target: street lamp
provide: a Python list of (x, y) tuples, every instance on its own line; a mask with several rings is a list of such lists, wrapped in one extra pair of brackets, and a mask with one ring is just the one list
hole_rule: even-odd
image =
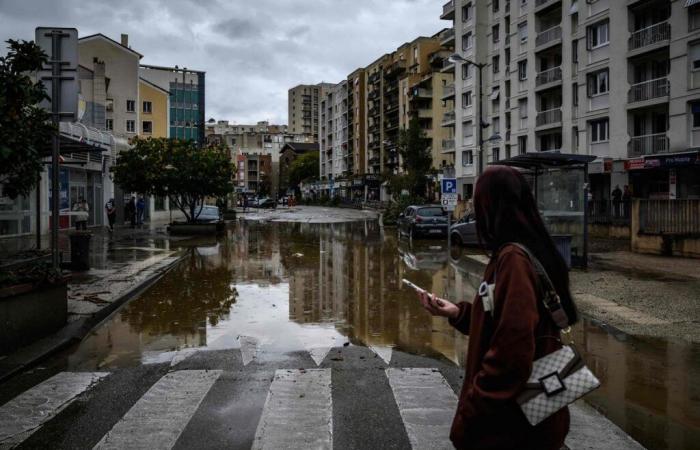
[(477, 129), (477, 141), (479, 145), (478, 150), (478, 158), (479, 162), (477, 175), (481, 175), (484, 169), (483, 164), (483, 145), (487, 142), (496, 142), (501, 140), (501, 137), (497, 132), (484, 141), (483, 136), (482, 129), (489, 125), (483, 120), (483, 69), (489, 65), (485, 63), (480, 64), (467, 59), (456, 53), (448, 57), (448, 61), (454, 64), (471, 64), (479, 69), (478, 89), (479, 93), (479, 108), (478, 121), (479, 125)]

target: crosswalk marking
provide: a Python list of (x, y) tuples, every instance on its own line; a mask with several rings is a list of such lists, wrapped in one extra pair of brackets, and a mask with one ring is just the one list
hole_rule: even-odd
[(390, 364), (391, 359), (392, 357), (393, 351), (391, 347), (379, 347), (371, 346), (370, 349), (371, 350), (381, 358), (387, 365)]
[(453, 447), (449, 439), (450, 428), (457, 404), (457, 396), (437, 369), (412, 368), (408, 369), (388, 368), (386, 373), (413, 449), (452, 449)]
[(183, 430), (194, 414), (205, 396), (223, 371), (217, 370), (186, 370), (168, 373), (149, 389), (146, 393), (102, 439), (94, 448), (99, 449), (147, 449), (151, 450), (172, 448)]
[(318, 367), (322, 363), (327, 355), (330, 351), (332, 347), (328, 347), (322, 348), (318, 347), (316, 348), (312, 348), (308, 349), (308, 352)]
[(103, 372), (61, 372), (16, 397), (0, 407), (0, 448), (10, 448), (24, 441), (42, 425), (58, 414), (63, 409), (73, 402), (77, 396), (84, 392), (108, 374)]
[(256, 433), (252, 450), (270, 449), (331, 449), (333, 445), (332, 434), (332, 414), (331, 369), (310, 369), (308, 370), (277, 370), (269, 390), (268, 395)]
[(248, 336), (240, 336), (239, 339), (241, 348), (240, 348), (243, 365), (246, 366), (252, 361), (256, 359), (258, 350), (259, 341), (257, 338)]

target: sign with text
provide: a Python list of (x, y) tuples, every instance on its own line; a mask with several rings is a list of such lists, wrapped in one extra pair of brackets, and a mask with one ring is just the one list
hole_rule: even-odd
[(457, 194), (457, 183), (455, 178), (443, 178), (441, 181), (442, 185), (442, 189), (441, 190), (443, 195), (446, 194)]

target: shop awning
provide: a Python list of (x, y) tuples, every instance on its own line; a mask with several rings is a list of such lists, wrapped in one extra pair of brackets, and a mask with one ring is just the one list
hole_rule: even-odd
[(698, 4), (700, 4), (700, 0), (686, 0), (685, 7), (689, 7)]
[[(129, 148), (128, 140), (122, 138), (118, 138), (107, 132), (88, 127), (81, 123), (61, 122), (59, 126), (60, 145), (62, 154), (71, 153), (95, 153), (110, 152), (114, 148), (116, 153), (122, 149)], [(50, 141), (46, 144), (43, 154), (49, 157), (52, 153), (52, 145)]]
[(492, 163), (489, 165), (504, 165), (522, 168), (531, 170), (555, 168), (562, 168), (580, 166), (585, 165), (595, 160), (596, 156), (575, 154), (566, 154), (558, 152), (534, 152), (515, 156), (511, 158)]

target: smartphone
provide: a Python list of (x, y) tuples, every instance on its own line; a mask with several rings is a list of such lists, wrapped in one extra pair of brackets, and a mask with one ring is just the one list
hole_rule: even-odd
[[(412, 288), (418, 292), (418, 293), (422, 293), (427, 292), (426, 290), (419, 287), (413, 283), (406, 279), (402, 279), (402, 283)], [(435, 302), (439, 307), (443, 307), (445, 305), (443, 301), (437, 297), (433, 297)]]

